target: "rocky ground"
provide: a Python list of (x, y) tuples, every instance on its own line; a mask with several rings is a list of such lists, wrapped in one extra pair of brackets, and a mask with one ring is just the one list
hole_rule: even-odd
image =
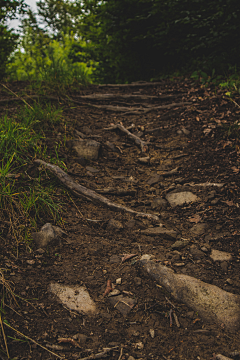
[[(137, 83), (132, 86), (91, 86), (68, 94), (76, 103), (66, 102), (63, 109), (68, 129), (58, 129), (58, 133), (49, 135), (47, 140), (49, 149), (55, 141), (63, 142), (67, 131), (67, 147), (61, 150), (61, 155), (72, 181), (107, 198), (111, 202), (127, 208), (117, 212), (99, 202), (83, 199), (74, 192), (65, 207), (62, 224), (54, 224), (50, 218), (39, 225), (38, 232), (46, 222), (59, 227), (65, 232), (46, 245), (46, 235), (33, 234), (32, 252), (21, 251), (18, 259), (11, 255), (10, 246), (6, 244), (7, 229), (3, 230), (1, 241), (1, 268), (9, 269), (5, 278), (15, 283), (15, 293), (27, 301), (19, 299), (20, 308), (5, 308), (6, 318), (10, 325), (36, 342), (28, 341), (9, 328), (5, 328), (11, 359), (91, 359), (107, 357), (114, 360), (215, 359), (218, 353), (236, 360), (240, 349), (240, 336), (238, 331), (229, 331), (224, 324), (200, 316), (196, 308), (192, 309), (185, 302), (177, 301), (164, 286), (150, 277), (139, 264), (142, 255), (150, 254), (155, 263), (171, 268), (177, 274), (188, 275), (236, 295), (240, 295), (240, 252), (239, 175), (240, 167), (238, 138), (233, 126), (238, 122), (240, 110), (236, 104), (224, 98), (224, 92), (212, 86), (204, 87), (186, 79), (175, 81), (165, 80), (156, 84)], [(33, 176), (34, 172), (44, 165), (29, 164), (29, 175)], [(47, 225), (51, 240), (59, 233)], [(59, 197), (65, 185), (59, 180)], [(115, 124), (120, 124), (125, 128), (110, 129)], [(0, 352), (0, 359), (7, 358)], [(127, 128), (130, 135), (122, 131)], [(1, 338), (1, 348), (5, 348)], [(56, 176), (49, 171), (51, 178)]]

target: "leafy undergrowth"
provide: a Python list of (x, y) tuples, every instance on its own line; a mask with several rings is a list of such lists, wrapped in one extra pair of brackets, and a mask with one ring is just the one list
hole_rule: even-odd
[(47, 136), (52, 133), (57, 133), (59, 127), (64, 128), (64, 120), (62, 114), (62, 109), (53, 105), (35, 102), (30, 105), (22, 103), (15, 112), (9, 111), (0, 118), (0, 154), (1, 158), (0, 169), (0, 211), (3, 222), (8, 229), (7, 237), (15, 239), (15, 255), (18, 256), (19, 245), (24, 243), (29, 246), (30, 235), (31, 231), (37, 226), (37, 222), (41, 220), (42, 216), (47, 217), (56, 221), (60, 221), (62, 205), (57, 195), (54, 181), (42, 170), (34, 165), (34, 159), (39, 157), (56, 164), (64, 168), (64, 163), (60, 158), (59, 153), (64, 146), (63, 142), (52, 142), (51, 146), (46, 145)]

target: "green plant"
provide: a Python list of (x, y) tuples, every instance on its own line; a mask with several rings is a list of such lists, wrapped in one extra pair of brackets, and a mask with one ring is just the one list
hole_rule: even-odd
[(73, 35), (63, 35), (63, 39), (58, 41), (50, 38), (43, 33), (34, 33), (31, 28), (27, 28), (18, 51), (14, 53), (7, 68), (8, 80), (26, 80), (40, 82), (44, 81), (45, 83), (57, 84), (62, 87), (67, 85), (71, 85), (75, 83), (85, 85), (91, 81), (91, 77), (94, 67), (94, 61), (89, 61), (88, 63), (73, 61), (69, 56), (70, 53), (73, 46), (76, 42)]

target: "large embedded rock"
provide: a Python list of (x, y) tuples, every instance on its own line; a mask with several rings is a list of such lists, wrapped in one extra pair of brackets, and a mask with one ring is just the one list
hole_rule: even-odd
[(69, 140), (68, 142), (68, 146), (74, 149), (79, 157), (82, 158), (84, 158), (90, 160), (97, 160), (99, 156), (99, 153), (101, 145), (100, 143), (94, 140), (86, 139), (83, 139), (79, 140)]
[(38, 249), (47, 247), (51, 242), (51, 245), (55, 244), (59, 242), (63, 234), (65, 234), (65, 233), (61, 228), (56, 226), (52, 226), (50, 223), (46, 223), (40, 230), (39, 232), (32, 233), (32, 237)]
[(54, 283), (49, 284), (49, 291), (57, 297), (60, 301), (60, 302), (71, 310), (79, 312), (84, 314), (93, 315), (96, 311), (96, 306), (94, 302), (90, 297), (89, 293), (84, 287), (80, 286), (72, 286), (68, 285), (68, 286), (62, 284)]
[(172, 207), (198, 201), (199, 199), (196, 195), (191, 192), (186, 191), (184, 192), (170, 193), (166, 195), (166, 198)]
[(219, 325), (223, 324), (229, 331), (237, 331), (240, 327), (240, 296), (225, 291), (216, 286), (203, 282), (187, 275), (179, 274), (175, 274), (173, 270), (165, 266), (156, 263), (150, 260), (140, 259), (140, 263), (143, 270), (147, 273), (170, 293), (174, 298), (182, 303), (184, 303), (201, 316), (203, 320)]
[(232, 255), (230, 253), (217, 250), (212, 249), (212, 251), (210, 257), (211, 257), (213, 261), (230, 261), (232, 259)]

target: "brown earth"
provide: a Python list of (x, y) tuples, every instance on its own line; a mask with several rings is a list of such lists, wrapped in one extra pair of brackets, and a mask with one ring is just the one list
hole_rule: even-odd
[[(79, 359), (97, 353), (108, 347), (118, 347), (109, 354), (108, 359), (187, 359), (207, 360), (219, 353), (229, 357), (234, 350), (240, 351), (240, 335), (229, 333), (222, 327), (203, 322), (198, 315), (184, 305), (173, 300), (169, 294), (141, 272), (138, 266), (137, 256), (122, 262), (123, 254), (153, 254), (159, 262), (174, 269), (176, 273), (184, 273), (218, 286), (227, 291), (240, 295), (240, 252), (239, 175), (240, 165), (237, 133), (233, 131), (227, 137), (227, 131), (239, 118), (240, 109), (232, 102), (223, 98), (224, 93), (213, 86), (205, 87), (187, 80), (163, 81), (154, 86), (116, 87), (104, 87), (92, 86), (67, 93), (80, 104), (61, 101), (67, 126), (47, 135), (48, 150), (52, 149), (55, 141), (64, 143), (64, 135), (69, 139), (77, 138), (76, 130), (101, 143), (101, 151), (98, 160), (85, 162), (72, 150), (62, 147), (60, 154), (73, 180), (93, 190), (111, 188), (128, 190), (127, 195), (105, 194), (108, 199), (137, 211), (158, 215), (164, 228), (178, 232), (175, 237), (164, 235), (148, 236), (141, 231), (160, 225), (148, 219), (139, 218), (125, 212), (115, 212), (105, 207), (85, 201), (73, 194), (64, 207), (62, 228), (67, 234), (60, 245), (49, 246), (42, 255), (31, 244), (32, 252), (26, 251), (23, 243), (18, 258), (14, 256), (13, 246), (9, 245), (11, 238), (5, 226), (1, 238), (1, 268), (8, 269), (6, 279), (15, 283), (15, 293), (24, 299), (18, 299), (20, 307), (12, 309), (5, 307), (5, 317), (10, 325), (43, 346), (59, 345), (58, 338), (77, 338), (75, 334), (82, 334), (79, 348), (69, 343), (61, 343), (63, 351), (51, 350), (66, 359)], [(97, 314), (91, 317), (70, 310), (59, 303), (49, 294), (48, 287), (52, 281), (68, 285), (85, 285), (97, 306)], [(23, 338), (10, 329), (4, 326), (11, 359), (53, 359), (57, 357), (30, 341), (16, 341)], [(109, 279), (114, 284), (121, 277), (121, 284), (116, 286), (122, 293), (136, 300), (136, 304), (125, 317), (112, 305), (107, 296), (103, 297)], [(119, 106), (147, 109), (148, 105), (157, 106), (180, 102), (190, 102), (190, 104), (167, 109), (156, 109), (147, 113), (127, 114), (82, 105), (86, 103)], [(155, 198), (164, 198), (169, 192), (191, 191), (199, 197), (199, 201), (174, 207)], [(142, 153), (140, 147), (118, 130), (110, 131), (104, 129), (120, 122), (125, 126), (136, 125), (130, 131), (148, 143), (148, 152)], [(96, 101), (79, 99), (79, 96), (88, 94), (116, 94), (116, 99)], [(231, 261), (213, 261), (210, 256), (211, 249), (228, 252), (233, 256)], [(145, 100), (126, 99), (119, 96), (124, 94), (147, 95), (159, 97)], [(186, 247), (174, 251), (171, 247), (174, 242), (182, 238), (191, 240)], [(2, 111), (18, 111), (18, 103), (1, 104)], [(174, 321), (170, 324), (169, 310), (174, 310), (180, 324), (179, 328)], [(225, 186), (190, 186), (207, 182)], [(11, 84), (11, 89), (17, 91), (25, 84)], [(56, 182), (60, 197), (64, 187), (60, 182)], [(29, 175), (36, 171), (36, 165), (29, 164)], [(38, 231), (47, 222), (53, 223), (53, 219), (47, 218), (39, 226)], [(150, 156), (146, 164), (142, 163), (137, 159)], [(167, 99), (161, 99), (161, 95), (172, 95)], [(167, 177), (167, 171), (178, 169)], [(1, 349), (6, 349), (1, 336)], [(0, 359), (7, 359), (1, 352)], [(121, 223), (109, 222), (113, 219)], [(149, 333), (154, 329), (154, 337)]]

